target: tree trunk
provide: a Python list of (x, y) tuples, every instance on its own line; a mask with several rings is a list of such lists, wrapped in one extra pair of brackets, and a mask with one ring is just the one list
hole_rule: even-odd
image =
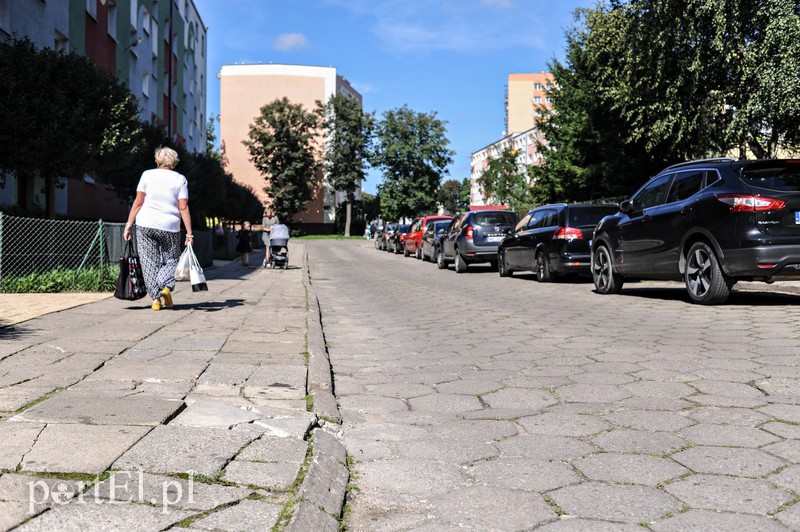
[(48, 174), (45, 178), (46, 210), (47, 219), (55, 219), (55, 193), (57, 176)]
[(348, 200), (346, 203), (346, 213), (345, 230), (344, 237), (351, 237), (350, 230), (351, 226), (352, 210), (352, 202)]

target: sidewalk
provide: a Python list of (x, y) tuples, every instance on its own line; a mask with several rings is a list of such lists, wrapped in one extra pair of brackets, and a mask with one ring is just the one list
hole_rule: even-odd
[[(178, 283), (174, 310), (151, 311), (148, 301), (126, 302), (108, 298), (62, 310), (62, 306), (86, 301), (81, 296), (64, 299), (50, 295), (36, 309), (55, 312), (0, 328), (0, 428), (4, 442), (0, 450), (0, 529), (39, 530), (161, 530), (175, 526), (204, 530), (268, 529), (276, 526), (292, 530), (337, 530), (347, 479), (345, 448), (320, 426), (339, 417), (333, 398), (325, 389), (330, 376), (319, 319), (318, 305), (308, 278), (303, 244), (291, 245), (289, 270), (245, 269), (238, 261), (206, 270), (210, 291), (192, 293), (188, 283)], [(33, 298), (13, 295), (14, 308)], [(9, 320), (3, 296), (0, 305), (4, 326)], [(252, 264), (261, 264), (263, 251), (252, 256)]]

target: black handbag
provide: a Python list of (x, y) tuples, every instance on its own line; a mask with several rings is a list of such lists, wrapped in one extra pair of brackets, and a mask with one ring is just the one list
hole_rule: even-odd
[(128, 239), (123, 255), (119, 260), (120, 267), (119, 276), (117, 280), (114, 296), (119, 299), (133, 301), (143, 298), (147, 293), (139, 256), (134, 252), (132, 241)]

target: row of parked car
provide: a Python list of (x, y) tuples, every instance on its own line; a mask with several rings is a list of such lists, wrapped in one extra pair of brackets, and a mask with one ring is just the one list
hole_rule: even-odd
[(619, 293), (626, 281), (653, 280), (683, 280), (691, 301), (702, 304), (723, 304), (736, 281), (800, 280), (800, 160), (737, 161), (726, 158), (693, 161), (670, 166), (648, 181), (630, 199), (618, 204), (549, 204), (532, 209), (521, 218), (508, 209), (482, 207), (454, 216), (435, 215), (418, 217), (409, 225), (389, 224), (376, 236), (376, 248), (434, 262), (443, 270), (453, 263), (456, 273), (463, 273), (474, 263), (489, 263), (503, 278), (517, 271), (532, 271), (541, 283), (565, 276), (592, 275), (596, 292), (603, 294)]

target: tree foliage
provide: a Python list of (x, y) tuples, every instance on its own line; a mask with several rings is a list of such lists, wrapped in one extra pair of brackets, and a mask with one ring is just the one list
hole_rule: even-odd
[(302, 211), (306, 203), (312, 199), (317, 185), (320, 166), (317, 160), (314, 139), (319, 123), (316, 115), (304, 109), (301, 105), (292, 103), (286, 97), (276, 100), (262, 107), (259, 115), (251, 125), (247, 140), (243, 141), (250, 154), (250, 159), (265, 179), (266, 184), (264, 190), (269, 197), (275, 212), (281, 220), (290, 221), (294, 215)]
[(365, 177), (366, 166), (371, 144), (371, 137), (374, 126), (374, 116), (370, 113), (364, 113), (357, 100), (344, 94), (335, 94), (325, 103), (317, 102), (317, 113), (321, 121), (325, 138), (324, 165), (328, 181), (335, 190), (345, 192), (347, 197), (346, 218), (344, 232), (345, 236), (350, 236), (350, 227), (352, 212), (352, 204), (356, 199), (354, 194)]
[(577, 25), (567, 33), (567, 51), (563, 65), (553, 60), (551, 68), (556, 82), (552, 91), (555, 112), (545, 115), (540, 125), (550, 146), (545, 147), (545, 166), (534, 170), (536, 201), (558, 199), (580, 200), (627, 193), (665, 165), (690, 159), (737, 153), (743, 158), (748, 150), (757, 157), (775, 157), (780, 149), (800, 145), (800, 55), (800, 7), (795, 0), (613, 0), (592, 9), (578, 11)]
[[(437, 194), (437, 202), (442, 205), (447, 212), (456, 213), (466, 210), (469, 204), (469, 189), (470, 183), (468, 177), (461, 181), (454, 179), (450, 179), (442, 183)], [(466, 184), (466, 196), (465, 193), (465, 182)]]
[(38, 50), (30, 40), (23, 38), (0, 43), (0, 114), (3, 118), (3, 126), (0, 130), (0, 167), (23, 179), (39, 176), (45, 179), (48, 218), (55, 217), (54, 193), (57, 178), (77, 179), (94, 172), (129, 150), (139, 127), (137, 102), (131, 93), (109, 72), (98, 67), (87, 58), (73, 53), (68, 54), (48, 49)]
[(382, 170), (383, 182), (379, 187), (382, 215), (386, 219), (410, 218), (433, 209), (436, 202), (436, 193), (443, 175), (447, 175), (447, 167), (452, 161), (453, 151), (447, 148), (446, 123), (436, 118), (436, 113), (418, 113), (405, 106), (385, 112), (376, 128), (375, 151), (371, 158), (372, 165)]
[(513, 148), (507, 148), (497, 158), (489, 159), (486, 167), (477, 180), (489, 204), (506, 205), (512, 210), (521, 212), (527, 210), (531, 205), (532, 200), (530, 180), (526, 170), (521, 170), (518, 161), (517, 151)]

